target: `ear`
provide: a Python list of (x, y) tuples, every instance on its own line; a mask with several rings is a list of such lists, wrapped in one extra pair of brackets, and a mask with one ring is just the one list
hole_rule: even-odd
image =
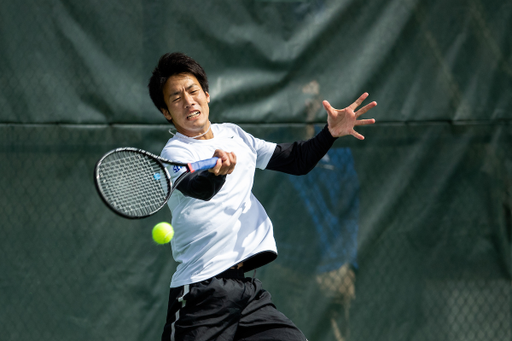
[(210, 96), (208, 92), (205, 92), (207, 100), (207, 103), (210, 103)]
[(168, 110), (164, 108), (161, 108), (161, 111), (164, 116), (168, 121), (172, 121), (172, 117)]

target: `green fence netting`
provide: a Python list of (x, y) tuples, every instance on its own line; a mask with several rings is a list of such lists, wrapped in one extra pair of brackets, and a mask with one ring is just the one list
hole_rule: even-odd
[(177, 1), (20, 1), (0, 4), (0, 327), (2, 340), (159, 340), (165, 318), (169, 282), (175, 266), (168, 246), (155, 246), (149, 229), (157, 222), (171, 220), (167, 209), (148, 219), (133, 221), (119, 218), (107, 209), (96, 194), (92, 178), (94, 164), (102, 154), (118, 146), (135, 146), (158, 154), (169, 137), (169, 126), (151, 103), (145, 86), (161, 53), (180, 50), (199, 60), (209, 74), (212, 122), (235, 122), (254, 135), (277, 143), (309, 138), (324, 125), (326, 117), (320, 103), (325, 98), (336, 107), (346, 106), (366, 90), (380, 105), (371, 111), (378, 124), (359, 129), (367, 139), (341, 138), (308, 176), (296, 177), (269, 171), (257, 171), (254, 192), (272, 218), (280, 257), (256, 273), (273, 296), (274, 303), (302, 329), (310, 341), (377, 340), (449, 341), (510, 340), (512, 336), (511, 262), (512, 214), (512, 1), (427, 0)]

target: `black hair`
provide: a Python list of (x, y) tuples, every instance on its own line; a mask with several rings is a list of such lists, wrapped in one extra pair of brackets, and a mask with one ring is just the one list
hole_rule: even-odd
[(163, 94), (163, 88), (169, 77), (179, 74), (185, 73), (189, 73), (195, 76), (204, 92), (208, 92), (209, 90), (207, 76), (200, 64), (190, 57), (180, 52), (166, 53), (160, 58), (157, 67), (154, 69), (148, 85), (150, 97), (159, 111), (162, 109), (167, 109)]

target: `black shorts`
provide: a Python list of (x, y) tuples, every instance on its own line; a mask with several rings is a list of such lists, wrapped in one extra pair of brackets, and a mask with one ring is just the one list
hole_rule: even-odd
[(171, 341), (242, 340), (277, 340), (284, 341), (288, 340), (301, 341), (306, 340), (305, 336), (285, 315), (278, 311), (271, 301), (271, 295), (263, 289), (260, 281), (253, 278), (245, 278), (242, 270), (232, 269), (205, 281), (176, 288), (171, 288), (169, 300), (167, 319), (161, 341)]

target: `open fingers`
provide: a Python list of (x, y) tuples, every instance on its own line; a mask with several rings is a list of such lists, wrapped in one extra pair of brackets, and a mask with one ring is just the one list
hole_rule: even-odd
[(374, 101), (366, 105), (357, 111), (356, 112), (356, 117), (358, 117), (362, 115), (368, 111), (369, 110), (376, 107), (377, 106), (377, 102)]
[[(375, 123), (375, 119), (361, 119), (363, 120), (358, 120), (356, 121), (354, 126), (358, 126), (374, 124)], [(352, 130), (350, 134), (360, 140), (364, 140), (364, 136), (353, 129)]]
[(367, 125), (373, 124), (375, 123), (375, 119), (365, 119), (361, 120), (357, 120), (355, 124), (356, 126)]
[(336, 109), (332, 107), (330, 103), (326, 100), (325, 99), (322, 103), (326, 111), (329, 115), (334, 115), (336, 111)]
[(369, 95), (367, 92), (365, 92), (353, 103), (348, 107), (354, 111), (356, 110), (356, 108), (360, 106)]
[(360, 140), (364, 140), (364, 136), (361, 134), (354, 130), (352, 130), (350, 134), (356, 138)]
[(368, 111), (376, 106), (377, 106), (377, 102), (373, 101), (357, 111), (356, 113), (355, 111), (356, 117), (358, 117), (362, 115)]

